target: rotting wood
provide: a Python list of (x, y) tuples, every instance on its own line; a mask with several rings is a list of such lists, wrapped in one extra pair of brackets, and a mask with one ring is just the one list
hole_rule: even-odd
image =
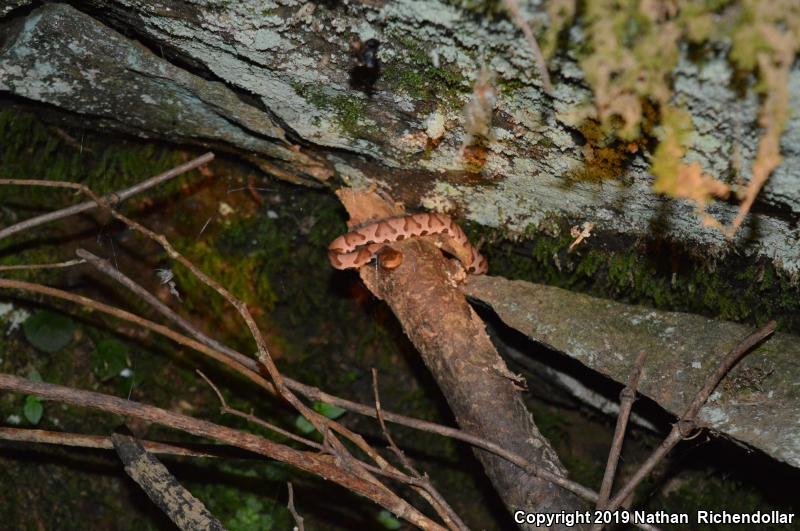
[(151, 500), (183, 531), (205, 530), (210, 531), (225, 531), (224, 527), (205, 506), (200, 500), (195, 497), (184, 487), (177, 480), (155, 457), (149, 454), (138, 440), (131, 436), (115, 433), (110, 437), (120, 460), (124, 463), (126, 472), (146, 493)]

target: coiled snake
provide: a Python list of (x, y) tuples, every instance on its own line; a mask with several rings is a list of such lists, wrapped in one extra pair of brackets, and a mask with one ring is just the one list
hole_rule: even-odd
[(488, 264), (485, 258), (472, 246), (463, 230), (448, 216), (440, 214), (420, 213), (390, 218), (364, 225), (338, 237), (329, 244), (329, 258), (333, 267), (340, 270), (360, 267), (370, 261), (386, 244), (403, 240), (409, 238), (433, 235), (447, 235), (455, 255), (460, 258), (467, 271), (474, 274), (485, 274), (488, 270)]

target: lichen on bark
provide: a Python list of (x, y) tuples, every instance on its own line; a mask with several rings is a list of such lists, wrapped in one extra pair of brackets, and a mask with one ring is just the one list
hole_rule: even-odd
[[(335, 167), (342, 160), (410, 205), (436, 204), (483, 226), (505, 228), (510, 235), (519, 234), (554, 214), (566, 219), (591, 220), (604, 234), (647, 235), (656, 217), (667, 215), (665, 236), (688, 245), (703, 245), (723, 255), (732, 248), (718, 230), (699, 226), (693, 204), (661, 199), (651, 191), (650, 161), (646, 143), (597, 142), (597, 135), (563, 117), (594, 98), (584, 84), (591, 80), (581, 68), (588, 34), (578, 21), (569, 24), (569, 9), (550, 9), (564, 27), (549, 66), (556, 83), (552, 100), (543, 95), (533, 60), (516, 27), (501, 15), (484, 16), (454, 3), (405, 0), (387, 3), (305, 4), (294, 2), (213, 2), (176, 6), (159, 2), (94, 0), (90, 15), (59, 5), (47, 5), (22, 17), (25, 25), (48, 24), (47, 19), (83, 19), (89, 33), (97, 32), (118, 45), (117, 58), (146, 54), (136, 40), (146, 43), (152, 52), (147, 61), (159, 75), (141, 76), (142, 68), (97, 68), (90, 97), (66, 100), (64, 91), (85, 82), (86, 69), (75, 69), (67, 51), (82, 41), (73, 31), (54, 32), (37, 52), (39, 66), (22, 78), (10, 74), (32, 66), (19, 57), (19, 39), (5, 42), (2, 50), (3, 92), (96, 118), (102, 127), (114, 121), (97, 113), (96, 98), (103, 97), (107, 107), (127, 110), (113, 117), (129, 120), (117, 126), (140, 135), (205, 143), (216, 141), (250, 154), (250, 158), (282, 178), (327, 180), (331, 176), (350, 178)], [(678, 15), (675, 23), (686, 35), (655, 77), (668, 76), (671, 103), (687, 110), (695, 124), (685, 163), (697, 163), (711, 175), (726, 178), (738, 174), (746, 182), (757, 153), (759, 100), (746, 75), (728, 59), (726, 18), (708, 28), (718, 10), (713, 1), (687, 19)], [(733, 243), (752, 256), (765, 255), (789, 273), (800, 273), (800, 236), (792, 223), (800, 202), (799, 116), (791, 113), (782, 124), (780, 151), (784, 161), (772, 174)], [(465, 135), (462, 111), (482, 62), (496, 73), (499, 92), (490, 145), (478, 173), (465, 165), (461, 152)], [(355, 39), (379, 39), (382, 72), (371, 95), (350, 86), (351, 42)], [(125, 97), (135, 80), (159, 86), (152, 95), (168, 128), (146, 115), (147, 101), (135, 107)], [(789, 108), (798, 106), (800, 71), (796, 65), (785, 72)], [(723, 224), (733, 221), (738, 206), (716, 201), (706, 211)], [(535, 29), (545, 27), (547, 9), (521, 2), (523, 13)], [(285, 132), (291, 146), (274, 140), (263, 128), (270, 122)], [(441, 137), (431, 144), (428, 133), (431, 122), (443, 123)], [(102, 24), (127, 31), (136, 39), (124, 38)], [(710, 34), (709, 42), (724, 44), (688, 45)], [(193, 105), (170, 112), (171, 102)], [(201, 75), (189, 83), (187, 70)]]

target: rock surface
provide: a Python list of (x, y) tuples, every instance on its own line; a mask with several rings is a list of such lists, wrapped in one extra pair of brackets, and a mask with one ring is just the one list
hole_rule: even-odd
[[(639, 389), (669, 412), (679, 417), (722, 357), (753, 330), (745, 326), (683, 313), (659, 311), (610, 301), (547, 286), (507, 280), (500, 277), (476, 276), (465, 287), (466, 294), (490, 306), (503, 322), (538, 342), (579, 361), (586, 366), (619, 382), (626, 382), (636, 357), (643, 348), (648, 354)], [(699, 419), (714, 431), (747, 444), (795, 467), (800, 467), (800, 411), (797, 407), (800, 376), (800, 342), (796, 336), (777, 333), (752, 352), (729, 373), (700, 412)]]

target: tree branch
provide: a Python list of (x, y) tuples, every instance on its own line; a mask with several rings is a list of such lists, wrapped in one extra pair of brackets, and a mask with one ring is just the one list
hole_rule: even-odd
[(381, 484), (370, 481), (340, 466), (328, 456), (315, 453), (299, 451), (257, 436), (159, 408), (94, 392), (85, 391), (43, 382), (38, 382), (0, 373), (0, 389), (32, 395), (47, 399), (147, 421), (224, 443), (289, 464), (299, 469), (327, 479), (369, 499), (402, 518), (423, 529), (440, 530), (444, 529)]
[(755, 346), (768, 337), (775, 331), (776, 321), (771, 321), (742, 340), (727, 354), (697, 393), (681, 418), (674, 424), (672, 429), (666, 438), (651, 454), (623, 487), (608, 503), (605, 508), (610, 511), (616, 510), (633, 491), (640, 482), (649, 474), (666, 454), (684, 438), (690, 434), (697, 426), (696, 418), (699, 411), (706, 402), (713, 391), (731, 368)]
[[(175, 177), (192, 170), (213, 160), (215, 154), (208, 152), (201, 156), (141, 182), (124, 190), (107, 195), (104, 202), (115, 204)], [(0, 230), (0, 240), (22, 231), (96, 208), (101, 203), (94, 199), (88, 201), (35, 217)], [(0, 179), (0, 185), (32, 185), (80, 189), (73, 183), (67, 183), (56, 181), (49, 181), (6, 179)]]
[(636, 391), (644, 362), (647, 355), (646, 351), (641, 351), (635, 362), (627, 385), (620, 394), (621, 399), (617, 422), (603, 478), (596, 505), (596, 509), (603, 509), (609, 498), (614, 479), (631, 410), (636, 395)]

